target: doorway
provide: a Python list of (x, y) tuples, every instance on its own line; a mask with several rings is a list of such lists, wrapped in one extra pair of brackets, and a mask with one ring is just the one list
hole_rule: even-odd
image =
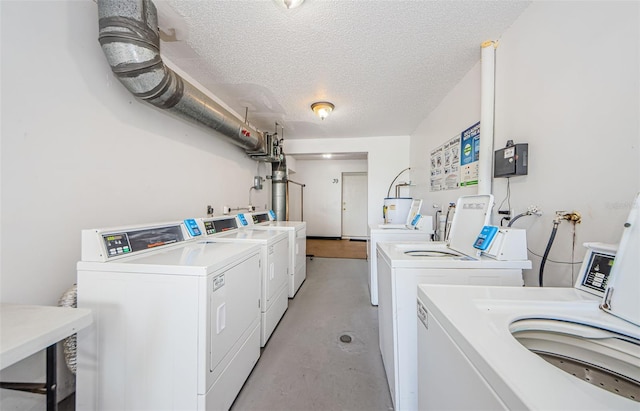
[(347, 239), (357, 239), (366, 240), (368, 233), (368, 200), (368, 176), (367, 172), (342, 172), (342, 224), (341, 237)]

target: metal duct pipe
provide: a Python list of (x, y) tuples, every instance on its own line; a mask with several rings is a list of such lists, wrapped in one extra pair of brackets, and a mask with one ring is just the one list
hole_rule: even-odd
[(278, 221), (285, 221), (287, 217), (287, 200), (286, 196), (287, 186), (287, 176), (286, 157), (282, 156), (282, 161), (272, 163), (272, 208)]
[(160, 53), (160, 42), (156, 8), (150, 0), (98, 0), (99, 24), (99, 41), (115, 76), (134, 96), (159, 108), (164, 109), (188, 121), (217, 131), (234, 144), (245, 149), (248, 153), (261, 155), (268, 154), (263, 134), (244, 123), (227, 110), (170, 69), (163, 63)]

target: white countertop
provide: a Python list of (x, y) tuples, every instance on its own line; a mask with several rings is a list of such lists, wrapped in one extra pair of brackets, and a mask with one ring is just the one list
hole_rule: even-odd
[(2, 303), (0, 307), (0, 369), (3, 369), (75, 333), (91, 324), (93, 320), (91, 311), (87, 309), (82, 309), (63, 307), (7, 304)]
[(640, 327), (634, 325), (604, 312), (598, 308), (600, 298), (572, 288), (501, 287), (448, 286), (440, 285), (418, 285), (418, 296), (431, 314), (443, 327), (510, 409), (538, 409), (542, 410), (559, 409), (617, 409), (640, 410), (640, 404), (595, 387), (556, 368), (529, 351), (512, 336), (509, 327), (514, 321), (528, 318), (557, 319), (600, 326), (607, 329), (640, 338)]

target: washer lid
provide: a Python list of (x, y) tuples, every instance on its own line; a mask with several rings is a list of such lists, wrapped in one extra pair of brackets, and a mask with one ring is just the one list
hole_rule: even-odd
[(611, 272), (611, 276), (601, 308), (618, 317), (640, 326), (640, 277), (639, 273), (640, 267), (640, 225), (640, 194), (637, 194), (628, 217), (624, 225), (624, 230)]
[(494, 197), (490, 194), (482, 195), (463, 196), (458, 199), (455, 213), (453, 218), (449, 236), (449, 247), (468, 256), (479, 257), (480, 251), (474, 248), (473, 245), (478, 235), (485, 225), (490, 225), (490, 212), (494, 202)]

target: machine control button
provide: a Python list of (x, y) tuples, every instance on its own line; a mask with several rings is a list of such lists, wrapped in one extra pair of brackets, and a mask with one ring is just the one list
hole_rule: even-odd
[(189, 233), (192, 237), (196, 237), (201, 235), (202, 234), (195, 219), (185, 219), (184, 222), (187, 229)]

